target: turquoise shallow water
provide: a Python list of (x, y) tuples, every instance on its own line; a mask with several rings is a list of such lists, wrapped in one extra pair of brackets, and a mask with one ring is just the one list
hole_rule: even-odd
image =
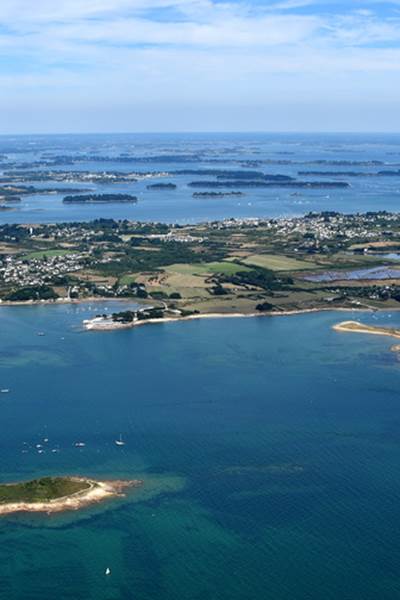
[[(22, 479), (47, 474), (79, 474), (103, 477), (142, 477), (145, 487), (123, 499), (75, 513), (49, 517), (21, 515), (0, 519), (0, 598), (53, 600), (58, 597), (73, 600), (235, 599), (313, 600), (342, 598), (348, 600), (395, 600), (400, 594), (398, 522), (400, 515), (400, 427), (399, 362), (390, 350), (390, 338), (335, 333), (330, 326), (348, 315), (325, 313), (278, 318), (226, 319), (148, 326), (123, 332), (101, 333), (80, 332), (79, 323), (89, 312), (87, 306), (62, 307), (3, 307), (0, 312), (0, 387), (12, 390), (0, 396), (0, 459), (2, 480)], [(363, 320), (400, 326), (400, 314), (363, 315)], [(34, 447), (48, 437), (47, 451), (40, 455)], [(121, 449), (113, 443), (120, 432), (127, 443)], [(74, 448), (75, 441), (86, 441), (85, 449)]]

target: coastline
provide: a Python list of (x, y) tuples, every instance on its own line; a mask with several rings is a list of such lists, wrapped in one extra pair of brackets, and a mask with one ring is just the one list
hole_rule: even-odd
[[(195, 314), (184, 317), (169, 317), (154, 319), (148, 319), (129, 323), (111, 322), (100, 322), (89, 327), (85, 326), (84, 329), (88, 331), (111, 331), (123, 329), (129, 329), (148, 324), (179, 322), (192, 320), (226, 318), (282, 317), (313, 313), (326, 312), (368, 313), (400, 312), (400, 307), (381, 308), (379, 307), (342, 307), (322, 306), (311, 308), (300, 308), (291, 310), (244, 313), (239, 312), (225, 313), (203, 313)], [(2, 307), (31, 307), (65, 305), (76, 305), (98, 303), (116, 303), (139, 304), (136, 298), (127, 298), (87, 297), (75, 299), (63, 298), (55, 300), (2, 301), (0, 299), (0, 311)], [(140, 300), (140, 304), (146, 305), (146, 301)], [(89, 325), (96, 317), (88, 320)]]
[(129, 487), (138, 487), (143, 485), (143, 481), (139, 480), (124, 481), (120, 480), (100, 481), (78, 477), (74, 477), (70, 479), (77, 481), (81, 481), (90, 484), (89, 488), (71, 495), (42, 502), (16, 502), (0, 504), (0, 516), (20, 512), (36, 512), (49, 514), (73, 510), (78, 510), (114, 497), (124, 497), (123, 490)]
[(109, 320), (101, 320), (96, 318), (83, 321), (85, 331), (111, 331), (129, 329), (148, 324), (154, 324), (189, 321), (190, 320), (230, 318), (278, 317), (292, 316), (304, 314), (323, 312), (367, 312), (400, 311), (400, 308), (393, 309), (343, 308), (320, 307), (322, 308), (296, 309), (290, 311), (255, 313), (204, 313), (192, 315), (185, 317), (169, 317), (154, 319), (148, 319), (126, 323), (116, 322)]

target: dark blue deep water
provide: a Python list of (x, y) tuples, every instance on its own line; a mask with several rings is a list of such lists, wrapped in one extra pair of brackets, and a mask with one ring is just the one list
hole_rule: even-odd
[[(400, 363), (390, 350), (391, 338), (335, 333), (330, 326), (343, 318), (343, 313), (323, 313), (288, 317), (224, 319), (150, 325), (134, 330), (107, 333), (81, 332), (80, 323), (91, 311), (85, 306), (3, 307), (0, 312), (0, 388), (10, 388), (10, 394), (0, 394), (0, 453), (1, 479), (7, 481), (49, 474), (79, 474), (100, 477), (143, 478), (145, 485), (125, 498), (74, 513), (55, 516), (14, 516), (0, 519), (0, 598), (9, 600), (36, 599), (107, 600), (154, 599), (279, 600), (393, 600), (400, 597), (400, 475)], [(361, 315), (366, 322), (400, 326), (400, 314)], [(127, 444), (121, 448), (113, 443), (120, 433)], [(47, 448), (41, 455), (35, 447), (39, 442)], [(85, 441), (85, 448), (75, 448), (75, 441)]]

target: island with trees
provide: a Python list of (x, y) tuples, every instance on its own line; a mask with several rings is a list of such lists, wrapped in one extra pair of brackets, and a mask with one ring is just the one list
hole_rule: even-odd
[(177, 185), (173, 183), (165, 183), (159, 182), (161, 183), (156, 183), (147, 185), (147, 189), (149, 190), (166, 191), (172, 191), (177, 189)]
[(63, 203), (69, 204), (73, 204), (77, 203), (82, 204), (90, 204), (97, 203), (101, 204), (108, 203), (137, 203), (137, 197), (129, 194), (82, 194), (80, 195), (68, 195), (63, 198)]
[(195, 198), (207, 198), (216, 199), (228, 196), (241, 196), (245, 195), (243, 192), (239, 191), (228, 191), (222, 192), (206, 191), (204, 192), (195, 192), (191, 195)]
[(124, 481), (120, 480), (110, 481), (100, 481), (87, 478), (62, 476), (64, 477), (45, 477), (24, 482), (0, 483), (0, 515), (4, 515), (19, 512), (31, 512), (54, 513), (69, 510), (77, 510), (98, 502), (124, 495), (124, 490), (130, 487), (139, 487), (144, 483), (140, 480)]
[(245, 178), (241, 179), (218, 179), (214, 181), (210, 180), (198, 180), (190, 182), (188, 185), (195, 188), (201, 187), (214, 188), (234, 187), (235, 188), (296, 188), (321, 189), (344, 188), (350, 187), (350, 183), (343, 181), (305, 181), (290, 179), (276, 179), (272, 180), (268, 179), (250, 179)]

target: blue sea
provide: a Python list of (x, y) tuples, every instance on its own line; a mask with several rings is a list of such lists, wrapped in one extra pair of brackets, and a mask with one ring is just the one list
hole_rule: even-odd
[[(40, 166), (30, 169), (35, 171), (47, 169), (65, 171), (171, 172), (190, 169), (226, 169), (262, 171), (266, 174), (282, 174), (310, 181), (321, 180), (319, 176), (298, 176), (299, 171), (355, 171), (366, 175), (355, 177), (323, 177), (322, 180), (343, 180), (352, 185), (347, 189), (288, 189), (278, 188), (244, 189), (245, 196), (210, 199), (193, 198), (193, 192), (207, 190), (190, 188), (188, 184), (196, 179), (213, 180), (212, 176), (176, 175), (126, 184), (70, 184), (33, 183), (37, 188), (59, 187), (60, 194), (37, 194), (23, 198), (23, 202), (11, 212), (0, 212), (0, 223), (8, 222), (29, 223), (90, 220), (96, 218), (107, 218), (188, 223), (225, 219), (229, 217), (244, 218), (290, 216), (299, 215), (312, 211), (334, 210), (347, 213), (384, 210), (397, 211), (400, 205), (400, 176), (370, 177), (378, 171), (396, 171), (400, 169), (400, 135), (296, 134), (128, 134), (122, 135), (30, 136), (0, 136), (0, 153), (4, 158), (0, 165), (0, 173), (10, 170), (6, 165), (15, 160), (20, 165), (41, 159), (50, 160), (60, 156), (65, 157), (65, 164), (44, 168)], [(128, 193), (138, 196), (138, 205), (66, 205), (61, 202), (65, 195), (61, 188), (67, 187), (77, 187), (100, 193)], [(169, 192), (148, 190), (146, 185), (160, 181), (176, 183), (177, 189)], [(68, 158), (81, 156), (80, 162), (72, 165), (67, 164)], [(122, 156), (129, 158), (130, 162), (112, 161)], [(242, 166), (248, 161), (255, 162), (255, 166)], [(339, 161), (347, 161), (345, 165), (332, 164)], [(368, 165), (369, 161), (377, 161), (375, 166)]]
[[(82, 329), (82, 319), (123, 306), (110, 301), (91, 304), (0, 308), (0, 388), (11, 391), (0, 395), (0, 480), (13, 481), (60, 474), (144, 480), (142, 488), (130, 490), (125, 497), (79, 511), (49, 516), (21, 514), (0, 518), (0, 600), (290, 600), (397, 600), (400, 596), (400, 542), (397, 528), (400, 521), (400, 364), (390, 338), (334, 332), (331, 325), (353, 315), (336, 312), (313, 313), (287, 317), (227, 318), (148, 325), (137, 329), (109, 332), (87, 332)], [(65, 207), (57, 197), (27, 199), (21, 209), (7, 215), (24, 222), (78, 219), (102, 216), (191, 221), (234, 216), (300, 213), (323, 206), (330, 209), (396, 209), (396, 177), (386, 182), (376, 178), (376, 191), (364, 189), (371, 182), (354, 180), (363, 192), (330, 190), (330, 198), (309, 199), (311, 205), (293, 205), (295, 197), (270, 198), (271, 191), (251, 192), (254, 214), (231, 199), (196, 203), (182, 189), (170, 200), (165, 194), (140, 200), (136, 207)], [(141, 153), (160, 154), (159, 144), (169, 152), (183, 141), (216, 150), (239, 143), (271, 156), (274, 148), (304, 156), (352, 156), (396, 162), (400, 157), (400, 139), (393, 136), (352, 137), (278, 136), (218, 136), (160, 138), (152, 142), (147, 136), (141, 143)], [(400, 313), (356, 314), (365, 323), (400, 327)], [(48, 151), (58, 143), (76, 153), (82, 139), (41, 138)], [(21, 157), (27, 137), (7, 141)], [(135, 143), (130, 135), (115, 145)], [(120, 448), (114, 442), (121, 435), (126, 444)], [(100, 140), (92, 138), (84, 143), (94, 146)]]
[[(193, 598), (307, 600), (333, 599), (392, 600), (400, 595), (400, 545), (397, 528), (400, 517), (400, 423), (399, 364), (389, 338), (335, 333), (330, 327), (343, 318), (343, 313), (325, 313), (296, 316), (209, 320), (152, 325), (133, 330), (106, 333), (82, 332), (81, 320), (100, 308), (86, 306), (3, 307), (0, 312), (2, 342), (0, 358), (0, 385), (11, 390), (0, 398), (1, 431), (0, 444), (1, 478), (10, 481), (49, 474), (83, 474), (101, 478), (142, 478), (145, 483), (142, 489), (130, 491), (127, 497), (75, 513), (52, 516), (16, 515), (0, 519), (0, 597), (10, 599), (177, 599)], [(367, 322), (400, 326), (400, 315), (360, 316)], [(118, 448), (113, 441), (121, 434), (127, 445)], [(35, 444), (43, 444), (46, 452), (39, 454)], [(84, 448), (74, 447), (77, 440), (86, 444)]]

